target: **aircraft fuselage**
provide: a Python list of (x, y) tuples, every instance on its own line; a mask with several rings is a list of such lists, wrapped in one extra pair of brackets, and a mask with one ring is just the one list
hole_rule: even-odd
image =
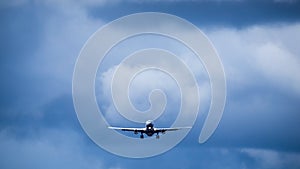
[(146, 128), (145, 133), (147, 136), (151, 136), (155, 133), (154, 126), (152, 122), (153, 121), (147, 121), (145, 126)]

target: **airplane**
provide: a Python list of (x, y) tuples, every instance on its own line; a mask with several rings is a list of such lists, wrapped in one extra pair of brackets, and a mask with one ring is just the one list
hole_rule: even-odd
[(174, 131), (182, 129), (187, 129), (192, 127), (186, 127), (168, 128), (154, 128), (154, 124), (152, 120), (147, 120), (145, 124), (145, 128), (131, 128), (113, 127), (108, 127), (109, 129), (125, 131), (133, 131), (135, 135), (136, 134), (141, 133), (140, 138), (143, 139), (144, 137), (143, 133), (144, 134), (145, 134), (149, 137), (153, 136), (156, 132), (156, 139), (159, 139), (159, 133), (165, 134), (166, 131)]

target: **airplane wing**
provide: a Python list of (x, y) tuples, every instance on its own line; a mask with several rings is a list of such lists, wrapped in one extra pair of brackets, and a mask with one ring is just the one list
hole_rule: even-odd
[(145, 130), (145, 128), (128, 128), (114, 127), (108, 127), (109, 129), (118, 130), (127, 131), (140, 132), (144, 132)]
[(192, 127), (178, 127), (174, 128), (155, 128), (155, 132), (157, 133), (162, 132), (160, 133), (165, 133), (167, 131), (174, 131), (184, 129), (189, 129)]

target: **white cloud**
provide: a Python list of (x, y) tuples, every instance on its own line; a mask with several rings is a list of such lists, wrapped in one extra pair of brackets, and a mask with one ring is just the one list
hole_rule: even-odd
[[(228, 83), (236, 89), (242, 88), (247, 90), (249, 86), (270, 85), (278, 90), (282, 90), (288, 93), (295, 93), (300, 94), (300, 76), (297, 76), (296, 72), (300, 72), (300, 67), (299, 56), (300, 50), (297, 46), (300, 42), (300, 37), (295, 35), (299, 34), (300, 26), (299, 24), (294, 24), (292, 25), (283, 25), (255, 26), (240, 30), (225, 28), (220, 28), (207, 31), (208, 36), (216, 47), (224, 64)], [(179, 50), (179, 55), (190, 67), (193, 72), (196, 72), (196, 77), (199, 81), (200, 94), (203, 94), (200, 99), (209, 100), (210, 95), (209, 90), (209, 84), (206, 80), (202, 80), (203, 71), (198, 71), (199, 64), (192, 59), (188, 60), (193, 57)], [(145, 78), (135, 85), (134, 88), (136, 91), (135, 100), (139, 100), (146, 92), (148, 90), (145, 86), (160, 82), (162, 82), (158, 79), (149, 74)], [(102, 89), (106, 93), (100, 97), (110, 98), (111, 96), (109, 87), (113, 71), (114, 70), (109, 70), (109, 75), (107, 72), (105, 79), (100, 79), (105, 81), (106, 87)], [(264, 107), (266, 111), (274, 110), (269, 107), (272, 100), (264, 100), (259, 98), (253, 102), (259, 102), (258, 107), (262, 109)], [(168, 94), (173, 92), (177, 88), (169, 88)], [(168, 81), (164, 81), (165, 86), (169, 86)], [(249, 109), (253, 108), (251, 104), (249, 104)], [(148, 79), (152, 79), (154, 80), (149, 83)], [(115, 109), (111, 108), (108, 110), (115, 111)], [(176, 49), (181, 49), (176, 45), (175, 45)], [(111, 120), (115, 118), (115, 116), (111, 116)]]
[[(156, 89), (160, 89), (168, 95), (169, 100), (167, 100), (169, 105), (178, 104), (178, 98), (180, 98), (179, 90), (177, 86), (175, 81), (163, 73), (154, 71), (146, 71), (138, 75), (137, 75), (131, 83), (128, 92), (130, 101), (132, 102), (134, 107), (140, 111), (145, 111), (150, 108), (150, 104), (148, 98), (152, 90)], [(119, 122), (121, 119), (116, 116), (116, 112), (115, 107), (112, 100), (111, 88), (111, 84), (114, 73), (117, 67), (115, 66), (111, 68), (106, 72), (102, 73), (101, 76), (97, 77), (97, 82), (101, 84), (96, 91), (100, 91), (97, 94), (100, 99), (100, 103), (105, 104), (105, 103), (109, 105), (104, 113), (109, 121), (115, 122)], [(121, 88), (120, 85), (126, 85), (120, 82), (115, 88)], [(130, 73), (130, 67), (124, 69)], [(119, 104), (125, 103), (124, 101)], [(119, 81), (125, 81), (124, 79)], [(115, 89), (116, 91), (120, 89)], [(124, 73), (126, 72), (121, 72)], [(154, 106), (156, 105), (151, 105)]]
[(71, 86), (72, 76), (76, 60), (79, 53), (84, 44), (91, 35), (105, 23), (100, 19), (93, 18), (89, 16), (84, 6), (82, 6), (78, 3), (71, 3), (71, 1), (40, 1), (42, 2), (37, 2), (42, 9), (46, 9), (52, 12), (46, 15), (40, 10), (43, 19), (41, 28), (43, 28), (42, 33), (39, 38), (41, 42), (30, 57), (28, 61), (27, 70), (32, 76), (44, 79), (48, 82), (47, 86), (38, 86), (42, 88), (47, 88), (47, 90), (42, 90), (40, 100), (47, 102), (63, 93), (69, 93)]
[(241, 149), (240, 151), (247, 154), (252, 158), (257, 160), (259, 164), (260, 168), (299, 168), (300, 166), (300, 155), (299, 153), (287, 152), (282, 152), (271, 150), (262, 149), (258, 149), (244, 148), (246, 149)]
[[(156, 70), (149, 70), (143, 72), (139, 74), (131, 81), (130, 86), (128, 92), (130, 101), (133, 103), (134, 107), (142, 111), (144, 111), (150, 108), (148, 97), (152, 90), (157, 89), (161, 89), (167, 96), (167, 106), (172, 107), (167, 110), (173, 113), (171, 118), (176, 117), (180, 110), (181, 95), (180, 94), (179, 86), (177, 86), (176, 81), (166, 74), (160, 71)], [(100, 85), (96, 85), (97, 97), (100, 98), (98, 104), (102, 106), (108, 103), (108, 106), (104, 106), (105, 108), (104, 113), (109, 121), (114, 122), (118, 122), (121, 120), (116, 111), (112, 100), (111, 87), (111, 83), (113, 75), (116, 69), (116, 65), (101, 74), (97, 77), (96, 84), (102, 84)], [(201, 79), (198, 85), (199, 86), (200, 102), (200, 107), (201, 113), (209, 104), (210, 94), (210, 90), (209, 81), (203, 77), (205, 73), (201, 69), (198, 60), (198, 66), (194, 60), (189, 58), (190, 56), (183, 56), (185, 61), (192, 70), (196, 70), (196, 72), (193, 72), (195, 76)], [(187, 80), (182, 76), (180, 76), (184, 79), (175, 79), (179, 82), (186, 86), (181, 86), (181, 90), (189, 91), (190, 96), (185, 93), (186, 97), (185, 96), (186, 100), (182, 100), (186, 106), (185, 109), (188, 109), (195, 106), (195, 105), (199, 104), (196, 99), (192, 99), (195, 93), (190, 91), (194, 91), (193, 85), (187, 84)], [(124, 75), (132, 71), (130, 66), (125, 66), (122, 72), (123, 76), (119, 76), (124, 79)], [(122, 86), (126, 80), (122, 79), (117, 84), (115, 90), (124, 90)], [(191, 117), (185, 117), (188, 119), (195, 118), (192, 114)], [(120, 102), (120, 104), (125, 104), (128, 102)], [(167, 116), (167, 119), (170, 119), (170, 116)], [(128, 107), (126, 106), (120, 106), (123, 107)], [(187, 111), (190, 112), (195, 112), (193, 111)], [(176, 105), (178, 106), (171, 106)]]
[(300, 70), (300, 58), (299, 56), (300, 50), (297, 46), (300, 42), (300, 37), (296, 35), (300, 34), (300, 24), (294, 24), (292, 25), (281, 25), (259, 26), (255, 26), (240, 30), (223, 28), (210, 31), (207, 31), (209, 36), (216, 47), (220, 55), (225, 67), (225, 72), (229, 81), (230, 80), (239, 86), (246, 84), (260, 83), (262, 81), (269, 81), (278, 88), (283, 90), (295, 92), (300, 94), (300, 76), (297, 75)]
[(275, 83), (280, 84), (288, 88), (290, 88), (299, 94), (300, 94), (300, 78), (298, 74), (300, 71), (300, 59), (298, 58), (287, 50), (281, 47), (271, 43), (268, 43), (259, 47), (258, 46), (256, 62), (259, 70), (263, 73), (265, 77), (271, 80)]

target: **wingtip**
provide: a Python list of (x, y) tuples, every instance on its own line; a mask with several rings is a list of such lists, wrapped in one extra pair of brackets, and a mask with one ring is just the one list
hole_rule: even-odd
[(183, 129), (191, 129), (193, 127), (189, 126), (187, 127), (180, 127)]

